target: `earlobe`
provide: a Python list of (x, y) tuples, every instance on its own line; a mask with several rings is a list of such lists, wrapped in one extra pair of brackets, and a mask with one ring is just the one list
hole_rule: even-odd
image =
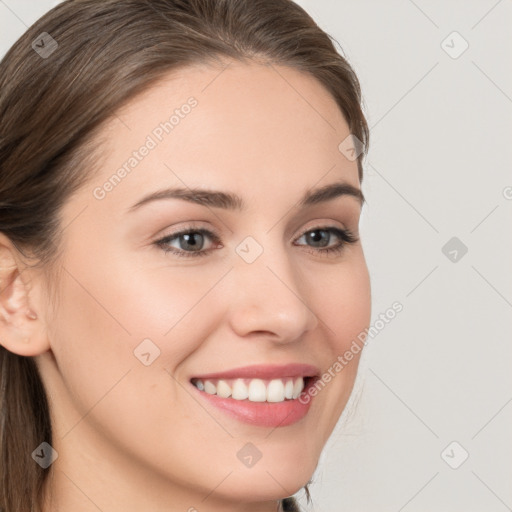
[(23, 356), (33, 356), (41, 354), (50, 348), (46, 334), (46, 330), (40, 317), (36, 312), (38, 306), (29, 304), (29, 284), (30, 280), (29, 269), (22, 267), (21, 259), (16, 257), (16, 248), (4, 234), (0, 233), (0, 345), (13, 353)]

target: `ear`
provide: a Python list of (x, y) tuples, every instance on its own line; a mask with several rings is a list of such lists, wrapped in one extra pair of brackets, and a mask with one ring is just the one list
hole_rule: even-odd
[(50, 347), (43, 318), (41, 304), (35, 304), (36, 297), (41, 297), (43, 293), (34, 293), (33, 284), (33, 270), (24, 263), (20, 253), (14, 244), (5, 234), (0, 232), (0, 345), (13, 353), (23, 356), (35, 356), (47, 351)]

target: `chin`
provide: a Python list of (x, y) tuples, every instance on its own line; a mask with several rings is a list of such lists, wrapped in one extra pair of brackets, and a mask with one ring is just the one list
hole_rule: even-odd
[[(318, 459), (313, 461), (297, 453), (291, 455), (289, 459), (283, 459), (276, 456), (272, 457), (264, 456), (250, 468), (237, 468), (226, 480), (226, 487), (222, 486), (225, 493), (242, 501), (260, 501), (281, 499), (290, 496), (298, 491), (308, 483), (317, 466)], [(230, 470), (226, 468), (226, 475)]]
[[(223, 494), (225, 499), (240, 502), (262, 502), (282, 499), (290, 496), (296, 493), (309, 482), (311, 475), (303, 476), (290, 475), (286, 478), (280, 474), (276, 476), (273, 472), (269, 471), (255, 477), (251, 472), (244, 475), (240, 474), (235, 478), (232, 474), (226, 481), (226, 486), (221, 494), (217, 488), (218, 495)], [(230, 486), (227, 485), (227, 480), (230, 480)]]

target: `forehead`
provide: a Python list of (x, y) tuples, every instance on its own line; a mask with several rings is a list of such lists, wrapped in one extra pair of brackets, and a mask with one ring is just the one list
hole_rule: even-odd
[(349, 134), (348, 126), (334, 98), (313, 76), (285, 66), (226, 61), (221, 65), (195, 65), (172, 72), (121, 108), (104, 129), (103, 138), (106, 142), (103, 165), (94, 185), (101, 185), (120, 169), (124, 168), (122, 182), (114, 186), (117, 200), (127, 200), (151, 185), (207, 186), (251, 191), (278, 189), (291, 189), (291, 178), (300, 191), (325, 177), (340, 178), (358, 186), (357, 162), (346, 160), (337, 147)]
[[(256, 120), (261, 109), (266, 113), (270, 107), (274, 110), (274, 118), (291, 109), (295, 115), (317, 125), (325, 124), (324, 129), (338, 130), (347, 127), (333, 97), (316, 78), (309, 74), (290, 67), (275, 64), (226, 60), (219, 63), (197, 64), (171, 71), (131, 101), (117, 112), (117, 118), (122, 117), (125, 121), (134, 120), (140, 121), (147, 120), (147, 125), (141, 124), (141, 128), (150, 128), (152, 123), (181, 105), (192, 95), (201, 103), (201, 111), (221, 113), (225, 121), (246, 117), (247, 121)], [(155, 112), (146, 108), (158, 106), (159, 110)]]

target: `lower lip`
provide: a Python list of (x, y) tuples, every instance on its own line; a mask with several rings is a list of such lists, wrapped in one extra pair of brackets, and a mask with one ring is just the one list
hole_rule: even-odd
[[(307, 403), (303, 403), (297, 399), (274, 403), (268, 402), (252, 402), (247, 399), (243, 400), (238, 400), (230, 398), (222, 398), (216, 395), (213, 395), (200, 390), (191, 384), (194, 389), (204, 398), (224, 412), (242, 422), (253, 425), (267, 427), (282, 427), (294, 424), (306, 416), (309, 410), (313, 396), (307, 396)], [(314, 379), (309, 379), (301, 395), (305, 397), (310, 387), (314, 386)]]

